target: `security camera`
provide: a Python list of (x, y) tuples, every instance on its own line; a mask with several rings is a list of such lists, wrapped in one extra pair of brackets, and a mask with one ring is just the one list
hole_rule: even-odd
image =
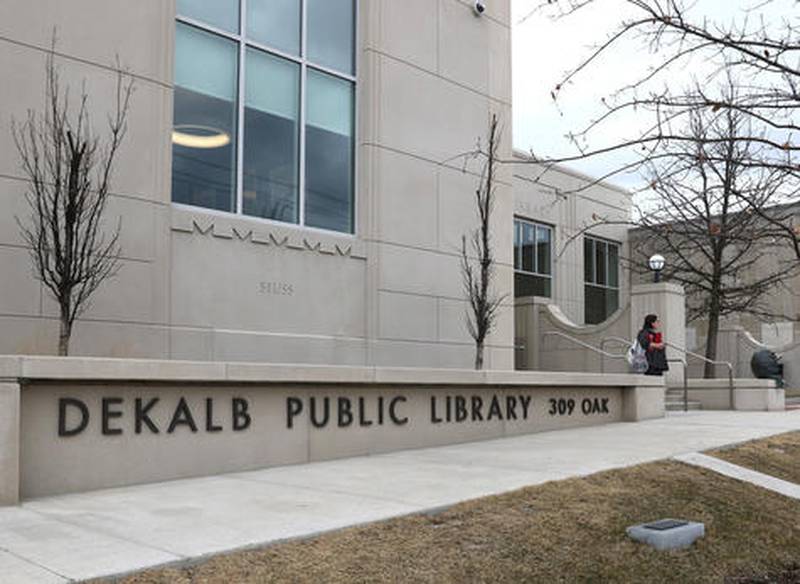
[(486, 8), (486, 7), (483, 1), (477, 0), (474, 4), (474, 5), (473, 9), (476, 15), (476, 16), (480, 16), (485, 12)]

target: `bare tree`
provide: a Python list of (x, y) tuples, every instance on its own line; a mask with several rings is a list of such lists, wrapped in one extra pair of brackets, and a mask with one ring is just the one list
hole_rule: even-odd
[(102, 226), (110, 190), (112, 171), (117, 153), (127, 129), (127, 116), (134, 81), (122, 72), (118, 63), (114, 112), (108, 116), (108, 137), (103, 141), (94, 133), (89, 113), (88, 95), (84, 85), (76, 106), (70, 105), (69, 88), (62, 88), (55, 62), (55, 40), (46, 60), (45, 110), (41, 114), (30, 109), (24, 123), (13, 123), (12, 131), (23, 169), (29, 182), (26, 196), (31, 214), (27, 222), (17, 218), (21, 234), (29, 247), (36, 278), (42, 282), (59, 306), (60, 320), (58, 355), (67, 355), (74, 321), (87, 308), (90, 297), (103, 283), (117, 273), (120, 265), (120, 222), (106, 234)]
[(478, 187), (475, 191), (475, 200), (479, 226), (469, 234), (470, 245), (467, 244), (467, 235), (462, 235), (461, 271), (465, 293), (469, 304), (466, 320), (468, 332), (475, 342), (475, 369), (480, 370), (484, 364), (484, 350), (486, 338), (495, 326), (499, 308), (505, 297), (494, 292), (492, 288), (496, 265), (491, 234), (491, 215), (494, 207), (499, 143), (500, 139), (497, 116), (493, 115), (489, 124), (488, 142), (485, 150), (480, 147), (474, 154), (484, 160)]
[[(747, 161), (748, 166), (785, 171), (796, 179), (800, 173), (799, 152), (800, 119), (796, 116), (800, 102), (800, 24), (789, 16), (797, 10), (795, 1), (764, 0), (737, 14), (726, 14), (723, 21), (701, 14), (702, 3), (685, 0), (619, 0), (634, 15), (621, 21), (604, 42), (590, 50), (584, 58), (568, 71), (552, 93), (554, 100), (580, 81), (581, 75), (599, 64), (602, 57), (629, 40), (638, 41), (652, 56), (650, 67), (633, 82), (603, 99), (605, 110), (585, 127), (570, 134), (578, 152), (573, 156), (555, 157), (532, 153), (535, 160), (546, 165), (572, 161), (626, 151), (634, 155), (599, 179), (619, 173), (639, 170), (650, 158), (662, 155), (661, 144), (678, 142), (697, 143), (697, 138), (683, 132), (694, 112), (736, 110), (754, 131), (736, 136), (736, 140), (760, 146), (757, 154)], [(590, 147), (590, 137), (618, 124), (620, 117), (632, 112), (650, 112), (652, 117), (641, 131), (610, 144)], [(753, 211), (770, 224), (776, 238), (787, 244), (800, 262), (800, 227), (777, 214), (763, 212), (754, 206)], [(591, 5), (599, 4), (599, 0), (543, 0), (537, 10), (563, 19)], [(670, 76), (678, 70), (695, 67), (699, 61), (707, 72), (691, 92), (673, 92)], [(736, 99), (706, 90), (717, 75), (731, 75), (739, 81)], [(786, 4), (785, 16), (770, 20), (761, 11), (766, 7), (776, 7)], [(724, 137), (709, 135), (699, 139), (708, 146), (730, 142)]]
[[(787, 279), (798, 272), (798, 262), (782, 261), (776, 245), (776, 229), (762, 217), (767, 215), (781, 223), (792, 215), (774, 202), (785, 191), (787, 170), (750, 164), (760, 156), (761, 145), (740, 138), (754, 135), (749, 118), (733, 107), (717, 113), (709, 111), (692, 111), (685, 133), (686, 141), (660, 143), (656, 156), (646, 163), (646, 174), (657, 199), (649, 210), (642, 211), (637, 223), (640, 228), (635, 237), (634, 254), (643, 259), (656, 249), (668, 258), (665, 276), (683, 285), (687, 293), (687, 320), (707, 319), (705, 357), (716, 360), (720, 319), (731, 314), (750, 314), (769, 319), (778, 316), (766, 301), (769, 295)], [(704, 376), (714, 378), (713, 364), (706, 362)], [(735, 103), (735, 88), (731, 86), (729, 95)]]

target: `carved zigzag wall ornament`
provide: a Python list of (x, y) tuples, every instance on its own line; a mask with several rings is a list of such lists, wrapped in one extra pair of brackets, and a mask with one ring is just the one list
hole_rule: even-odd
[(365, 247), (363, 243), (351, 237), (337, 242), (335, 237), (298, 232), (267, 225), (254, 226), (232, 219), (198, 215), (188, 211), (173, 209), (171, 229), (175, 232), (216, 238), (222, 240), (233, 240), (284, 249), (315, 253), (319, 255), (345, 257), (358, 260), (366, 260)]

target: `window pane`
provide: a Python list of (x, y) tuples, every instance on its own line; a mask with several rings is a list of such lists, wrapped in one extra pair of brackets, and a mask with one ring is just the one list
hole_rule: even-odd
[(528, 223), (522, 223), (522, 259), (521, 270), (528, 272), (535, 272), (535, 258), (534, 254), (535, 238), (535, 227)]
[(238, 33), (239, 29), (239, 0), (178, 0), (177, 9), (178, 15), (204, 22), (212, 26), (234, 33)]
[(584, 282), (590, 283), (594, 281), (594, 262), (595, 258), (594, 253), (594, 240), (585, 237), (584, 242)]
[(298, 219), (298, 208), (299, 68), (298, 64), (252, 49), (247, 49), (247, 75), (245, 95), (243, 214), (296, 223)]
[(309, 69), (307, 81), (306, 138), (306, 180), (305, 223), (310, 226), (345, 232), (352, 232), (353, 166), (353, 85), (349, 82)]
[(354, 45), (355, 13), (353, 0), (308, 0), (307, 36), (308, 48), (307, 58), (317, 64), (349, 74), (354, 74)]
[(247, 0), (247, 36), (252, 40), (296, 56), (300, 54), (300, 0)]
[(514, 269), (520, 269), (521, 247), (521, 223), (518, 221), (514, 221)]
[(585, 324), (597, 324), (603, 322), (606, 318), (606, 289), (589, 285), (584, 286), (585, 296)]
[(551, 274), (551, 231), (548, 227), (537, 226), (536, 233), (537, 273), (542, 274)]
[(524, 273), (517, 272), (515, 275), (515, 298), (530, 296), (536, 296), (551, 297), (551, 278), (538, 276)]
[(235, 211), (235, 189), (237, 46), (233, 42), (179, 23), (176, 33), (173, 148), (172, 201), (227, 211)]
[(595, 262), (596, 266), (595, 279), (595, 283), (603, 285), (607, 284), (607, 250), (606, 252), (607, 245), (605, 242), (595, 241)]
[(608, 285), (615, 288), (619, 288), (619, 246), (614, 244), (608, 244), (609, 257), (608, 258)]
[(604, 320), (608, 318), (618, 309), (619, 305), (619, 290), (607, 289), (605, 301), (606, 300)]

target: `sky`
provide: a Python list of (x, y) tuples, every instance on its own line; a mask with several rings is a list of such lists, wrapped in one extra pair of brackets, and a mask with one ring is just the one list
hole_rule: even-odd
[[(602, 43), (625, 17), (634, 13), (623, 0), (597, 0), (575, 14), (561, 19), (552, 19), (539, 12), (525, 19), (542, 0), (512, 0), (513, 37), (513, 131), (515, 148), (542, 156), (562, 156), (576, 154), (576, 148), (565, 136), (582, 128), (603, 111), (601, 98), (608, 96), (616, 89), (640, 78), (656, 60), (636, 38), (618, 46), (604, 57), (593, 63), (561, 91), (557, 104), (551, 97), (551, 92), (569, 69), (580, 63), (598, 43)], [(693, 14), (702, 14), (716, 21), (727, 22), (743, 16), (745, 10), (757, 5), (767, 18), (776, 21), (790, 14), (795, 0), (777, 0), (762, 7), (763, 0), (690, 0)], [(631, 114), (603, 127), (590, 138), (588, 145), (594, 148), (636, 135), (648, 118)], [(691, 83), (694, 77), (703, 77), (710, 69), (707, 63), (696, 60), (658, 82), (661, 88), (665, 83), (682, 87)], [(568, 165), (592, 176), (602, 176), (625, 160), (619, 154), (600, 159), (579, 161)], [(639, 175), (618, 175), (609, 181), (632, 190), (643, 183)]]

